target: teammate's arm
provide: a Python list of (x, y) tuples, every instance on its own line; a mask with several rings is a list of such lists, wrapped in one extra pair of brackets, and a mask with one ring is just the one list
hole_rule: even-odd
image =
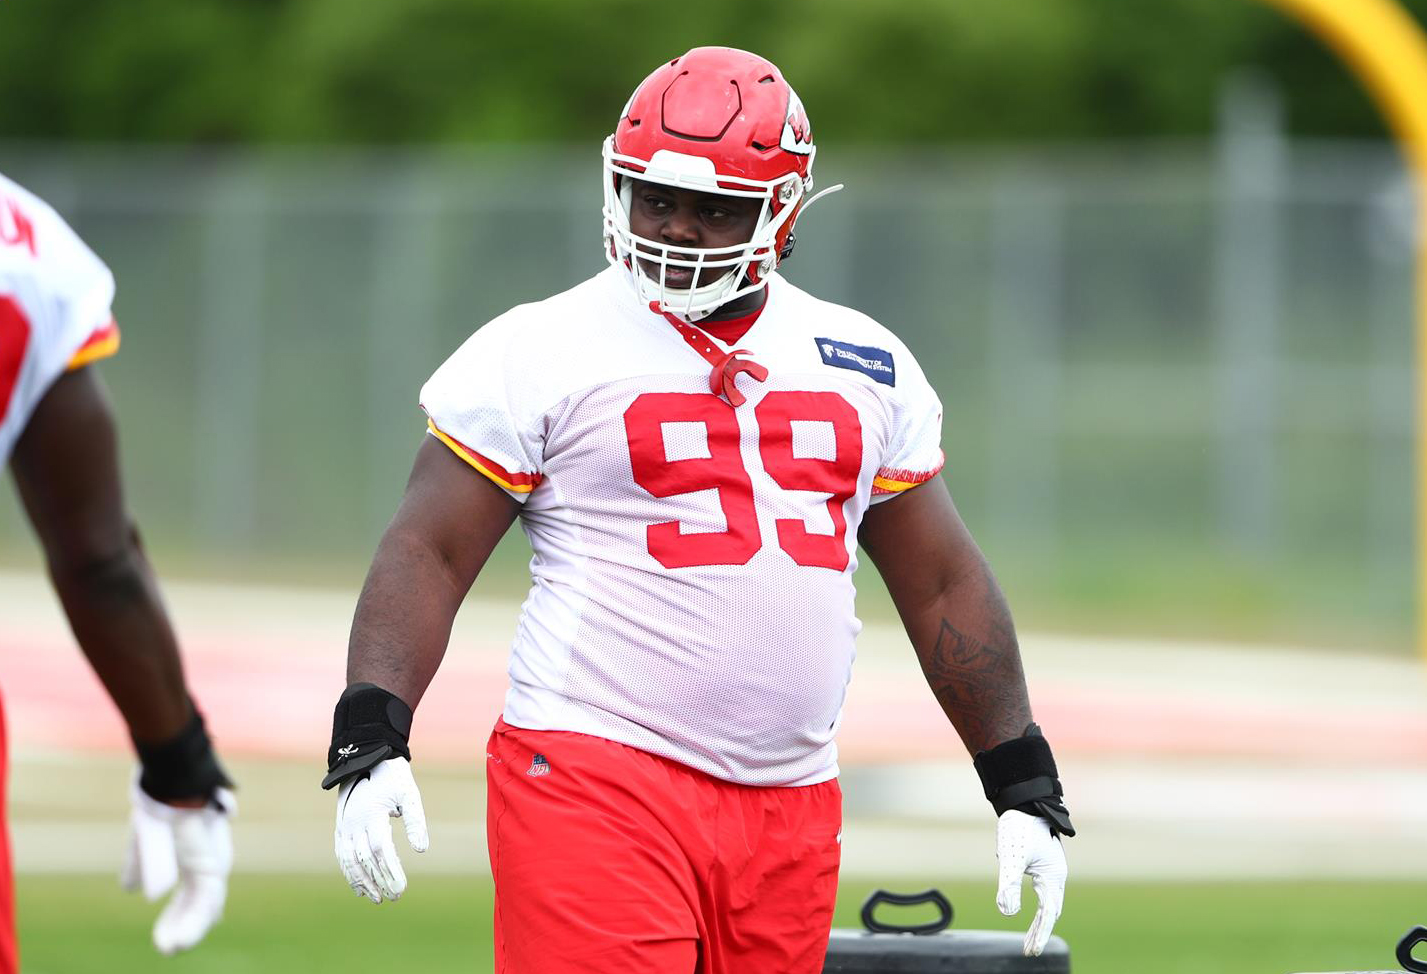
[(1023, 944), (1026, 955), (1041, 954), (1061, 910), (1066, 874), (1065, 856), (1058, 835), (1074, 835), (1048, 744), (1033, 723), (1014, 625), (1003, 595), (984, 558), (956, 510), (943, 479), (937, 478), (872, 507), (864, 516), (858, 539), (883, 577), (934, 694), (973, 757), (986, 794), (998, 816), (997, 843), (999, 864), (998, 905), (1006, 916), (1019, 912), (1021, 876), (1030, 875), (1040, 904)]
[(179, 884), (153, 928), (153, 942), (163, 954), (193, 947), (221, 917), (232, 863), (230, 783), (217, 760), (202, 721), (188, 696), (176, 641), (152, 571), (124, 503), (114, 420), (96, 372), (88, 366), (60, 376), (39, 402), (10, 458), (20, 497), (45, 552), (49, 573), (78, 642), (127, 724), (142, 765), (131, 790), (131, 833), (122, 879), (126, 888), (141, 889), (153, 901)]
[(413, 713), (443, 658), (458, 608), (490, 554), (516, 516), (520, 505), (431, 436), (420, 447), (401, 505), (380, 542), (359, 600), (349, 641), (346, 690), (337, 704), (324, 789), (339, 785), (334, 846), (340, 867), (352, 890), (376, 903), (400, 897), (407, 884), (392, 841), (390, 819), (401, 816), (412, 848), (421, 853), (428, 845), (424, 812), (410, 768), (409, 734)]
[(175, 637), (160, 598), (156, 582), (123, 499), (114, 420), (101, 383), (92, 367), (61, 375), (39, 403), (14, 449), (11, 464), (19, 494), (45, 553), (49, 573), (80, 646), (124, 718), (135, 740), (147, 744), (170, 740), (182, 730), (192, 715)]

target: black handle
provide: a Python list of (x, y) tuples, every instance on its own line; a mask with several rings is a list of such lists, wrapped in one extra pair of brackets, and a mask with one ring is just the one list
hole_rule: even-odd
[[(873, 892), (864, 903), (861, 910), (861, 918), (866, 930), (876, 933), (907, 933), (921, 935), (936, 934), (950, 926), (953, 916), (953, 908), (948, 899), (938, 890), (930, 889), (920, 893), (908, 894), (898, 894), (879, 889)], [(881, 902), (897, 906), (935, 905), (941, 913), (939, 918), (922, 924), (904, 925), (890, 924), (879, 921), (873, 915), (876, 908)]]
[(1396, 955), (1398, 962), (1405, 971), (1417, 974), (1427, 974), (1427, 962), (1415, 959), (1412, 955), (1412, 951), (1415, 946), (1422, 943), (1427, 943), (1427, 927), (1418, 926), (1408, 931), (1397, 945)]

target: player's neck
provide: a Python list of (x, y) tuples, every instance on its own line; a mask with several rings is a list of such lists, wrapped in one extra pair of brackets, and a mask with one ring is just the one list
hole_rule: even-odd
[(767, 298), (768, 288), (765, 286), (718, 307), (714, 312), (703, 319), (701, 323), (706, 322), (711, 323), (730, 320), (748, 316), (761, 309)]

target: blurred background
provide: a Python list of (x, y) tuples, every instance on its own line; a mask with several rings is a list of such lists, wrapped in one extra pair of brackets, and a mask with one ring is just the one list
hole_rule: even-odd
[[(1165, 0), (786, 0), (673, 6), (643, 0), (49, 0), (0, 4), (0, 170), (52, 202), (111, 266), (119, 282), (120, 356), (100, 366), (120, 416), (129, 499), (169, 592), (197, 688), (225, 754), (244, 773), (233, 924), (181, 965), (187, 970), (283, 970), (270, 914), (323, 916), (331, 899), (347, 895), (329, 861), (329, 796), (315, 791), (357, 589), (425, 424), (415, 402), (421, 382), (476, 327), (507, 308), (572, 286), (605, 265), (600, 246), (599, 146), (632, 88), (659, 60), (714, 42), (755, 50), (777, 62), (807, 105), (818, 143), (818, 184), (848, 186), (801, 223), (788, 279), (896, 330), (918, 357), (944, 400), (947, 480), (998, 574), (1022, 628), (1033, 698), (1085, 834), (1070, 845), (1074, 877), (1064, 929), (1082, 971), (1324, 969), (1385, 964), (1407, 923), (1427, 921), (1427, 710), (1415, 646), (1413, 181), (1379, 111), (1322, 43), (1268, 4)], [(113, 902), (107, 872), (121, 845), (125, 779), (123, 728), (84, 667), (42, 582), (42, 566), (12, 492), (0, 499), (0, 682), (10, 715), (21, 916), (28, 971), (144, 970), (144, 907)], [(967, 925), (1014, 927), (989, 908), (994, 895), (990, 823), (972, 771), (922, 683), (873, 570), (859, 572), (860, 612), (869, 624), (847, 709), (847, 905), (868, 883), (935, 883), (955, 889)], [(426, 970), (486, 969), (479, 746), (501, 704), (505, 644), (527, 579), (525, 540), (514, 531), (477, 585), (414, 739), (430, 777), (437, 832), (428, 871), (437, 904), (399, 906), (388, 937), (430, 947)], [(63, 933), (82, 900), (99, 938), (94, 955)], [(337, 898), (332, 923), (372, 914)], [(301, 906), (273, 907), (274, 875)]]

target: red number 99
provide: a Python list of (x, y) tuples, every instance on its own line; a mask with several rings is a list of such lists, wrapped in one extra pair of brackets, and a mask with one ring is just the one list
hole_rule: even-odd
[[(727, 527), (723, 532), (681, 533), (679, 521), (663, 521), (647, 527), (648, 552), (666, 568), (747, 563), (762, 547), (751, 481), (742, 461), (737, 413), (726, 401), (712, 394), (649, 393), (639, 396), (623, 414), (634, 481), (653, 496), (661, 498), (715, 488)], [(754, 411), (759, 430), (759, 451), (766, 473), (784, 490), (824, 493), (834, 532), (828, 535), (811, 532), (800, 518), (779, 518), (776, 522), (779, 544), (799, 565), (843, 571), (848, 563), (844, 505), (856, 492), (862, 457), (861, 423), (855, 409), (834, 392), (769, 392)], [(662, 423), (695, 422), (705, 426), (709, 456), (670, 460), (665, 452)], [(827, 459), (795, 456), (793, 449), (793, 423), (797, 421), (830, 423), (835, 437), (834, 457)]]

